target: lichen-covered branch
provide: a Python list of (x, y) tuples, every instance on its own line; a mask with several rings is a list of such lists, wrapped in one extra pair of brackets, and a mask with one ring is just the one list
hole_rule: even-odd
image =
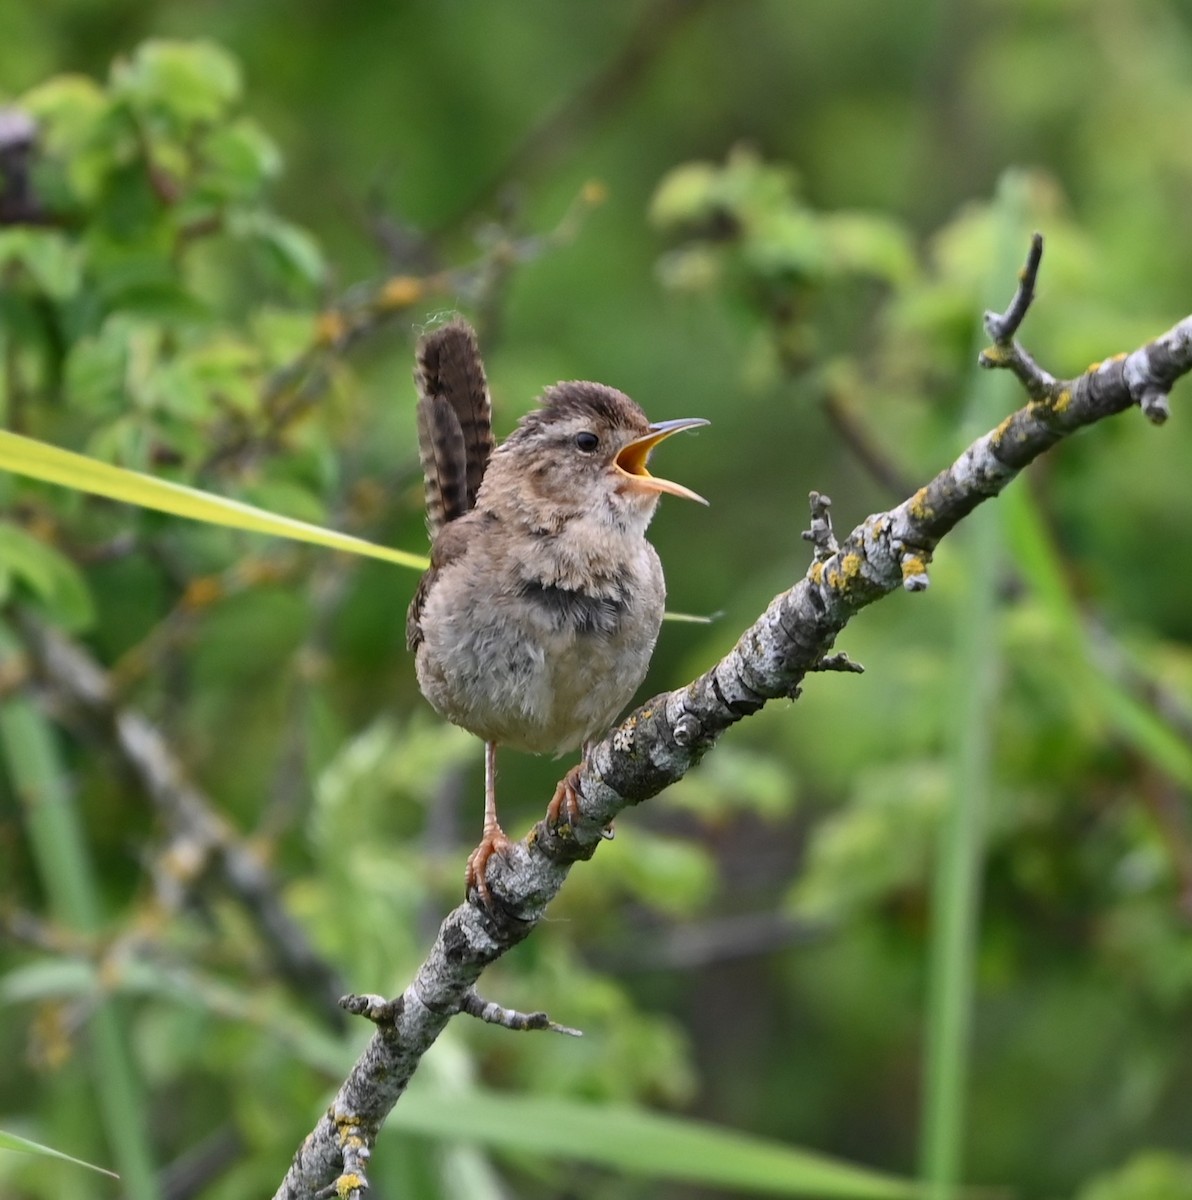
[(1077, 430), (1136, 405), (1155, 421), (1175, 380), (1192, 370), (1192, 315), (1135, 352), (1117, 356), (1068, 381), (1053, 379), (1013, 340), (1032, 300), (1042, 246), (1037, 239), (1007, 313), (986, 315), (992, 346), (981, 355), (984, 367), (1011, 369), (1025, 386), (1030, 402), (966, 449), (957, 460), (899, 506), (867, 517), (839, 545), (832, 534), (826, 497), (812, 495), (814, 561), (803, 578), (775, 599), (722, 660), (687, 686), (649, 700), (591, 750), (579, 772), (580, 816), (574, 825), (551, 829), (544, 820), (490, 868), (491, 910), (463, 903), (445, 918), (428, 958), (404, 993), (394, 1000), (345, 997), (345, 1007), (371, 1017), (378, 1029), (323, 1117), (298, 1151), (274, 1200), (304, 1200), (328, 1188), (344, 1197), (359, 1195), (359, 1144), (371, 1147), (385, 1117), (402, 1094), (421, 1057), (454, 1014), (476, 1009), (474, 985), (486, 966), (524, 939), (534, 928), (575, 862), (592, 856), (607, 825), (626, 808), (648, 799), (684, 776), (731, 726), (778, 697), (798, 697), (806, 674), (826, 668), (849, 669), (846, 659), (828, 655), (838, 634), (858, 611), (895, 590), (925, 590), (932, 555), (939, 541), (981, 503), (995, 496), (1032, 461)]

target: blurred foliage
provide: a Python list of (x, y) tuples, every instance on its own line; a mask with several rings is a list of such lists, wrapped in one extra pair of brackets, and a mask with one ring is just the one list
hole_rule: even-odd
[[(1192, 256), (1192, 10), (1176, 0), (793, 6), (778, 0), (619, 0), (604, 6), (315, 4), (59, 0), (0, 7), (0, 99), (37, 119), (30, 212), (0, 227), (0, 411), (6, 429), (420, 553), (425, 549), (413, 431), (410, 345), (420, 326), (459, 305), (479, 324), (502, 432), (556, 378), (598, 378), (625, 388), (655, 417), (708, 416), (712, 429), (668, 451), (675, 475), (714, 501), (707, 514), (665, 504), (654, 528), (676, 610), (722, 614), (713, 625), (667, 625), (646, 688), (676, 686), (724, 652), (770, 597), (805, 570), (805, 492), (829, 492), (840, 528), (903, 497), (966, 444), (974, 351), (1006, 227), (996, 182), (1014, 167), (1024, 226), (1047, 236), (1040, 292), (1022, 340), (1058, 375), (1135, 346), (1189, 312), (1186, 264)], [(432, 717), (417, 696), (402, 629), (414, 572), (191, 524), (6, 475), (0, 478), (0, 602), (4, 607), (0, 779), (0, 1128), (124, 1173), (127, 1195), (269, 1195), (367, 1030), (336, 1030), (318, 997), (284, 979), (251, 911), (188, 851), (114, 748), (110, 729), (80, 717), (12, 644), (35, 618), (82, 640), (110, 672), (117, 702), (146, 715), (249, 853), (274, 871), (285, 907), (351, 991), (402, 989), (461, 888), (462, 862), (479, 831), (480, 746)], [(545, 925), (485, 977), (484, 993), (586, 1030), (580, 1042), (453, 1022), (417, 1077), (436, 1097), (502, 1088), (571, 1104), (656, 1107), (904, 1175), (917, 1161), (932, 868), (957, 736), (955, 632), (967, 601), (966, 555), (944, 543), (926, 596), (893, 596), (850, 626), (841, 644), (868, 672), (809, 679), (804, 698), (743, 723), (682, 785), (619, 821), (618, 838), (571, 878)], [(1001, 664), (997, 700), (982, 717), (992, 745), (963, 1175), (1028, 1196), (1152, 1200), (1191, 1196), (1192, 841), (1187, 766), (1192, 730), (1192, 618), (1182, 566), (1192, 551), (1183, 384), (1161, 433), (1128, 414), (1062, 446), (1001, 502), (1005, 555), (988, 636)], [(534, 1156), (514, 1138), (470, 1146), (395, 1128), (373, 1161), (378, 1195), (690, 1196), (692, 1188)], [(70, 1165), (0, 1153), (0, 1194), (25, 1198), (112, 1196), (113, 1184)], [(537, 817), (563, 765), (504, 755), (508, 827)]]

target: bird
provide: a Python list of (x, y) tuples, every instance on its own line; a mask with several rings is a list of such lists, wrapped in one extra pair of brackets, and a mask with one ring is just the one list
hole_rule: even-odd
[[(661, 562), (645, 534), (663, 493), (707, 504), (694, 490), (651, 474), (646, 465), (655, 446), (675, 433), (709, 424), (696, 417), (651, 423), (631, 397), (610, 386), (583, 380), (550, 385), (502, 444), (494, 446), (491, 398), (475, 331), (459, 316), (421, 337), (416, 350), (417, 428), (431, 547), (429, 568), (419, 582), (407, 615), (407, 637), (421, 693), (438, 713), (485, 743), (484, 817), (481, 841), (466, 861), (465, 892), (492, 906), (486, 868), (493, 853), (505, 854), (511, 844), (497, 819), (496, 747), (557, 756), (584, 747), (609, 729), (645, 677), (664, 614), (665, 585)], [(551, 825), (578, 817), (578, 764), (560, 782), (546, 812)]]

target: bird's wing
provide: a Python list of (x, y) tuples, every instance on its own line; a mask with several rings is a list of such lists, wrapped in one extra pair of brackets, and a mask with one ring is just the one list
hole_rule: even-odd
[(429, 568), (420, 579), (407, 613), (406, 633), (407, 649), (412, 652), (416, 651), (423, 640), (421, 617), (426, 600), (442, 569), (465, 553), (470, 540), (468, 530), (461, 524), (448, 524), (436, 536), (432, 545)]
[(418, 345), (416, 379), (420, 394), (418, 413), (420, 455), (426, 482), (428, 516), (432, 537), (447, 523), (473, 508), (493, 447), (491, 402), (482, 361), (474, 331), (463, 319), (457, 318), (424, 337)]

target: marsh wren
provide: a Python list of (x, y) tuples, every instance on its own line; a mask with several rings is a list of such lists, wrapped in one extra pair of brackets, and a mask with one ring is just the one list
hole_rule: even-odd
[[(702, 418), (650, 423), (635, 401), (612, 387), (590, 382), (562, 382), (548, 388), (510, 436), (494, 450), (489, 392), (474, 332), (459, 318), (423, 337), (417, 349), (418, 429), (432, 547), (430, 568), (422, 578), (408, 612), (407, 637), (423, 695), (439, 713), (485, 741), (485, 807), (482, 840), (467, 861), (466, 886), (490, 904), (486, 872), (489, 857), (510, 845), (497, 819), (494, 752), (499, 744), (534, 753), (564, 754), (607, 730), (644, 679), (663, 617), (665, 586), (660, 560), (645, 534), (662, 493), (707, 502), (680, 484), (652, 476), (646, 466), (653, 447), (675, 432), (707, 424)], [(548, 819), (576, 818), (577, 766), (561, 782), (548, 808)]]

